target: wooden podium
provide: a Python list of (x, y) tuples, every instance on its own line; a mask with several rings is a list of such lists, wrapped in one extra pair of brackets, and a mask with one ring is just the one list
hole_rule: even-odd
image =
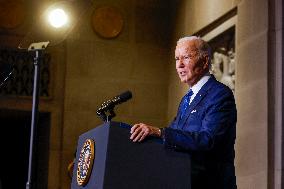
[[(162, 140), (155, 138), (149, 138), (143, 142), (139, 143), (134, 143), (129, 139), (130, 135), (130, 126), (126, 124), (117, 122), (108, 122), (81, 135), (78, 141), (76, 156), (76, 160), (74, 165), (73, 176), (71, 187), (73, 189), (191, 189), (190, 172), (190, 154), (182, 152), (177, 152), (173, 150), (164, 148)], [(90, 158), (93, 153), (94, 159)], [(82, 177), (84, 182), (82, 185)]]

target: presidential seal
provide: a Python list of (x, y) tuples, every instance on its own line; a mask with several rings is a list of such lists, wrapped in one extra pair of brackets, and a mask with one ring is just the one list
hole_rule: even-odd
[(95, 142), (91, 139), (87, 139), (84, 144), (80, 152), (79, 159), (78, 158), (77, 176), (77, 182), (79, 186), (83, 186), (87, 184), (88, 181), (92, 171), (93, 163), (95, 156)]

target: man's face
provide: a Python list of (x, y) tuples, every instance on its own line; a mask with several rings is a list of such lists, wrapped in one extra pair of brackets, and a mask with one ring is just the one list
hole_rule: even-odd
[(190, 40), (192, 41), (187, 41), (179, 42), (176, 47), (175, 53), (176, 65), (176, 69), (178, 74), (181, 81), (181, 82), (186, 83), (190, 86), (192, 86), (198, 82), (204, 74), (208, 72), (209, 68), (208, 57), (207, 55), (203, 56), (199, 56), (199, 54), (197, 46), (198, 44), (196, 40)]

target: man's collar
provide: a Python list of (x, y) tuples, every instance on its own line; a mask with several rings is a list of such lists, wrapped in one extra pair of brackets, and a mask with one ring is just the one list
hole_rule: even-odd
[(210, 77), (210, 73), (206, 73), (196, 84), (191, 87), (192, 90), (194, 94), (197, 94), (204, 84), (208, 81), (211, 76)]

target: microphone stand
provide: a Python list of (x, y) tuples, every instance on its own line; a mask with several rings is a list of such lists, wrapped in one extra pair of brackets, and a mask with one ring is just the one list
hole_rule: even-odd
[(112, 118), (116, 116), (115, 112), (114, 111), (114, 107), (110, 107), (109, 109), (105, 110), (100, 109), (96, 112), (99, 117), (105, 122), (110, 122)]
[(110, 122), (112, 118), (116, 116), (114, 109), (115, 105), (119, 104), (126, 101), (132, 97), (132, 93), (130, 91), (126, 91), (118, 96), (115, 96), (113, 99), (103, 102), (99, 109), (96, 112), (97, 115), (105, 122)]
[(32, 167), (33, 157), (33, 150), (34, 138), (34, 134), (38, 119), (38, 113), (39, 95), (39, 91), (40, 71), (40, 63), (43, 50), (46, 48), (49, 43), (50, 42), (40, 42), (36, 43), (32, 43), (27, 50), (35, 53), (34, 62), (34, 76), (33, 91), (32, 118), (31, 123), (30, 140), (29, 159), (28, 175), (28, 179), (26, 185), (26, 189), (31, 189), (32, 185), (32, 173), (33, 165)]

